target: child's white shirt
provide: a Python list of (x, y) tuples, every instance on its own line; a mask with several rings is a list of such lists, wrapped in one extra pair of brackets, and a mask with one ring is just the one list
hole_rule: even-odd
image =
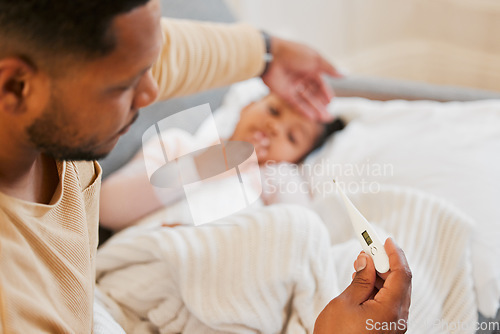
[[(297, 165), (288, 163), (272, 163), (260, 167), (261, 185), (251, 184), (246, 186), (252, 186), (256, 192), (262, 186), (262, 192), (260, 199), (264, 205), (268, 205), (276, 203), (286, 203), (299, 204), (305, 206), (309, 206), (310, 198), (309, 186), (301, 176)], [(163, 143), (163, 148), (159, 147), (156, 140), (151, 140), (146, 143), (143, 148), (144, 162), (147, 166), (148, 178), (156, 170), (165, 165), (166, 161), (165, 154), (168, 158), (185, 156), (202, 147), (207, 147), (215, 144), (200, 143), (200, 139), (184, 130), (172, 128), (162, 132), (161, 136)], [(172, 198), (172, 193), (167, 189), (155, 187), (156, 194), (162, 203), (166, 203)], [(220, 179), (215, 182), (220, 182), (223, 187), (224, 181)]]

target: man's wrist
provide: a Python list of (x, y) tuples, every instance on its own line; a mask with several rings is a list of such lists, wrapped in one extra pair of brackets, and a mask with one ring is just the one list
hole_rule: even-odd
[(265, 54), (263, 55), (263, 59), (265, 62), (265, 66), (263, 71), (261, 75), (261, 77), (265, 75), (268, 71), (272, 61), (273, 61), (274, 57), (272, 53), (272, 37), (266, 32), (261, 30), (261, 34), (265, 44)]

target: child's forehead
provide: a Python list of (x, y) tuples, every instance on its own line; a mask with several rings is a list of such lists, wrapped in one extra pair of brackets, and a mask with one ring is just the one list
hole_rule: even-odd
[(281, 108), (280, 109), (280, 111), (293, 113), (297, 117), (307, 122), (316, 123), (316, 122), (307, 117), (301, 112), (295, 108), (293, 107), (284, 100), (275, 94), (271, 93), (266, 96), (262, 99), (267, 103), (275, 107)]
[(297, 112), (293, 107), (280, 97), (277, 95), (273, 93), (269, 93), (269, 94), (261, 99), (265, 101), (265, 102), (270, 103), (277, 106), (284, 108), (288, 109), (286, 110)]
[(280, 108), (281, 113), (288, 112), (292, 114), (292, 118), (297, 120), (299, 118), (301, 125), (307, 128), (311, 131), (320, 133), (324, 130), (324, 126), (321, 122), (315, 121), (307, 117), (302, 113), (292, 107), (280, 97), (272, 93), (271, 93), (266, 96), (262, 99), (267, 103), (275, 107)]

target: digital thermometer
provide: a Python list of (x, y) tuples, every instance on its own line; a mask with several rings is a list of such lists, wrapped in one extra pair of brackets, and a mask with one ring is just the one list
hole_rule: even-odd
[(343, 200), (348, 212), (354, 231), (360, 242), (364, 251), (372, 257), (376, 270), (380, 273), (385, 273), (390, 270), (389, 259), (385, 251), (384, 246), (379, 237), (371, 225), (352, 203), (342, 190), (337, 183), (333, 180), (339, 193)]

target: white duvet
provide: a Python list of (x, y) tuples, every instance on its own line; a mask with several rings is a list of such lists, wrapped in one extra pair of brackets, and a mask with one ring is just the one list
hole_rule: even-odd
[[(152, 221), (148, 224), (131, 228), (114, 237), (99, 251), (97, 265), (97, 280), (102, 302), (127, 333), (303, 333), (312, 333), (315, 318), (328, 302), (348, 285), (353, 271), (352, 264), (360, 249), (357, 239), (332, 244), (323, 222), (314, 213), (299, 206), (274, 205), (267, 207), (254, 208), (222, 220), (216, 225), (191, 226), (174, 228), (160, 227)], [(473, 326), (478, 317), (470, 262), (470, 220), (449, 204), (435, 197), (410, 189), (385, 187), (377, 194), (353, 194), (352, 200), (378, 228), (387, 231), (403, 246), (414, 274), (409, 333), (474, 333)], [(343, 211), (335, 209), (341, 206), (340, 199), (332, 194), (320, 213), (331, 227), (347, 225)], [(451, 330), (449, 325), (462, 327), (460, 331)]]

